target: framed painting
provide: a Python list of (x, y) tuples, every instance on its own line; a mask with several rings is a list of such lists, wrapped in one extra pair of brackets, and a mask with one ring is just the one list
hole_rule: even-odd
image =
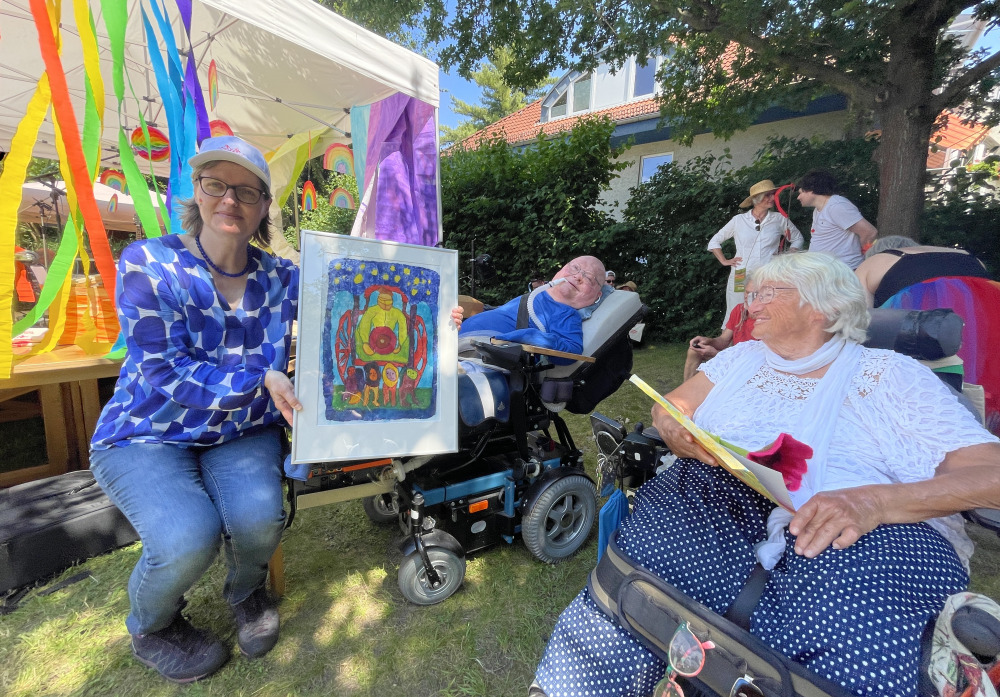
[(293, 416), (292, 462), (303, 463), (432, 454), (457, 451), (457, 332), (449, 315), (457, 303), (458, 253), (451, 250), (302, 230), (295, 385), (303, 409)]

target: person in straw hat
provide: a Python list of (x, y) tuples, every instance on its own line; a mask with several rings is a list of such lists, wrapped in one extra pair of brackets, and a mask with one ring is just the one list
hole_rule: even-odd
[[(798, 229), (787, 218), (772, 210), (774, 206), (774, 193), (778, 188), (770, 179), (757, 182), (749, 188), (749, 196), (740, 203), (740, 207), (751, 209), (735, 216), (709, 240), (707, 249), (718, 259), (719, 263), (731, 268), (726, 287), (726, 310), (724, 320), (729, 318), (733, 310), (743, 302), (745, 280), (750, 272), (768, 262), (779, 249), (779, 243), (787, 227), (791, 234), (791, 248), (801, 249), (805, 242)], [(736, 254), (731, 258), (726, 258), (721, 248), (722, 242), (729, 239), (735, 240)]]

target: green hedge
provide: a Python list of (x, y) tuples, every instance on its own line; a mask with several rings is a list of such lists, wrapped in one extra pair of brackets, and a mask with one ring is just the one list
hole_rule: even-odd
[(475, 150), (456, 149), (441, 157), (442, 207), (445, 246), (460, 251), (461, 292), (470, 293), (472, 246), (477, 256), (490, 254), (497, 273), (493, 280), (476, 279), (476, 296), (487, 303), (500, 304), (524, 292), (534, 273), (550, 276), (567, 260), (577, 255), (593, 253), (604, 230), (614, 222), (608, 214), (598, 209), (601, 194), (607, 190), (615, 172), (625, 167), (614, 160), (621, 151), (610, 146), (613, 123), (607, 119), (584, 120), (572, 130), (549, 140), (539, 138), (526, 148), (513, 148), (501, 139), (490, 140)]
[[(533, 273), (552, 274), (564, 261), (581, 254), (594, 254), (617, 272), (617, 281), (635, 280), (649, 311), (646, 336), (654, 340), (685, 341), (696, 334), (716, 335), (722, 325), (725, 306), (724, 289), (728, 273), (706, 249), (709, 238), (741, 209), (737, 207), (753, 183), (767, 178), (779, 185), (795, 181), (807, 171), (821, 166), (837, 175), (842, 193), (870, 220), (876, 221), (878, 202), (878, 172), (871, 159), (878, 142), (859, 138), (839, 141), (771, 139), (757, 155), (753, 165), (734, 170), (728, 151), (662, 167), (651, 180), (632, 189), (620, 223), (598, 207), (600, 195), (623, 165), (612, 160), (620, 154), (608, 145), (613, 126), (608, 120), (590, 120), (552, 140), (539, 140), (522, 151), (496, 139), (473, 151), (457, 151), (442, 158), (443, 221), (446, 245), (461, 251), (462, 291), (468, 293), (472, 240), (477, 254), (491, 254), (498, 276), (488, 283), (477, 281), (476, 295), (488, 303), (501, 303), (523, 292)], [(931, 178), (922, 228), (913, 236), (929, 244), (960, 245), (975, 253), (996, 273), (1000, 268), (1000, 245), (997, 222), (1000, 218), (995, 157), (978, 167), (953, 169)], [(791, 197), (790, 216), (808, 241), (812, 213)], [(788, 193), (781, 198), (787, 209)]]

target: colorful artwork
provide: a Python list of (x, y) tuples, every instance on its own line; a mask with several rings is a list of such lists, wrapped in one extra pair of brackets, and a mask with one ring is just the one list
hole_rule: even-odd
[(301, 208), (305, 211), (313, 211), (317, 206), (317, 193), (314, 184), (310, 181), (307, 180), (303, 185), (301, 201)]
[(210, 129), (212, 137), (227, 135), (233, 137), (234, 133), (228, 124), (222, 120), (216, 119), (209, 122)]
[(329, 262), (329, 279), (323, 336), (324, 397), (327, 421), (389, 420), (426, 418), (435, 412), (437, 388), (436, 367), (433, 360), (439, 307), (440, 275), (432, 269), (390, 261), (338, 257)]
[(331, 192), (329, 200), (331, 205), (341, 208), (348, 209), (355, 209), (355, 202), (353, 197), (348, 190), (342, 187), (338, 187)]
[(215, 110), (218, 99), (218, 80), (216, 63), (213, 58), (209, 65), (208, 72), (208, 89), (210, 108)]
[(345, 144), (340, 143), (336, 143), (329, 146), (326, 150), (323, 157), (323, 168), (334, 171), (340, 174), (353, 174), (354, 166), (354, 160), (353, 153), (350, 147)]
[(101, 174), (99, 178), (100, 183), (101, 183), (123, 193), (127, 193), (127, 185), (125, 175), (120, 171), (112, 169), (106, 169)]
[[(142, 127), (138, 127), (131, 133), (131, 143), (134, 154), (144, 159), (151, 159), (153, 162), (162, 162), (167, 160), (170, 155), (169, 139), (162, 131), (153, 127), (148, 127), (149, 137), (148, 147)], [(150, 150), (153, 156), (150, 158)]]
[(294, 415), (291, 458), (294, 463), (348, 460), (369, 457), (394, 457), (457, 451), (458, 415), (457, 332), (449, 312), (457, 303), (458, 253), (450, 250), (302, 230), (296, 381), (296, 393), (304, 407)]
[(109, 212), (115, 212), (118, 207), (118, 193), (113, 194), (109, 200), (107, 208)]

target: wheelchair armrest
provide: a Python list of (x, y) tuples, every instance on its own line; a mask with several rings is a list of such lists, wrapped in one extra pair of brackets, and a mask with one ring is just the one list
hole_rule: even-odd
[(514, 346), (518, 347), (526, 353), (564, 358), (578, 362), (594, 363), (596, 359), (593, 357), (580, 354), (576, 354), (527, 344), (521, 344), (504, 341), (493, 337), (490, 342), (495, 346), (500, 346), (507, 347)]
[(481, 355), (484, 362), (497, 366), (509, 371), (517, 367), (521, 364), (524, 353), (520, 344), (513, 344), (502, 342), (488, 342), (476, 340), (470, 342)]
[(963, 512), (963, 516), (968, 520), (988, 529), (1000, 536), (1000, 510), (987, 508), (979, 508)]

